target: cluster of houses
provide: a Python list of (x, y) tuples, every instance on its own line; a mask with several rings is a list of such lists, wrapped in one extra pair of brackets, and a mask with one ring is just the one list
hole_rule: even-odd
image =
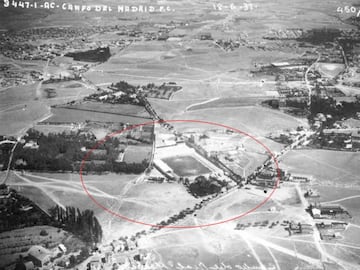
[(328, 219), (343, 218), (347, 219), (351, 218), (351, 216), (349, 212), (341, 206), (339, 205), (332, 205), (310, 204), (309, 209), (310, 213), (314, 219)]
[(118, 240), (114, 240), (108, 245), (102, 247), (92, 255), (87, 263), (87, 269), (90, 270), (114, 269), (121, 270), (136, 269), (140, 269), (144, 266), (150, 261), (151, 253), (145, 250), (138, 249), (137, 243), (136, 239), (121, 238)]
[(344, 60), (342, 52), (340, 47), (336, 44), (331, 42), (328, 42), (320, 46), (321, 52), (321, 56), (319, 62), (336, 63), (344, 63)]
[(304, 35), (304, 30), (299, 28), (290, 28), (286, 29), (271, 29), (264, 37), (265, 39), (274, 40), (293, 40), (299, 38)]
[(338, 149), (355, 150), (359, 150), (360, 148), (360, 128), (344, 129), (342, 128), (338, 129), (332, 128), (334, 129), (324, 129), (322, 130), (321, 139), (322, 144), (327, 147), (332, 148)]
[[(308, 96), (308, 91), (306, 88), (292, 87), (283, 84), (279, 84), (277, 87), (277, 92), (278, 92), (280, 97), (288, 98), (292, 98), (297, 97), (295, 98), (301, 97)], [(284, 105), (285, 107), (285, 104)]]
[(319, 231), (320, 235), (320, 238), (323, 240), (329, 240), (342, 238), (340, 233), (345, 230), (346, 230), (348, 223), (344, 222), (340, 222), (338, 221), (334, 222), (330, 221), (324, 221), (320, 223), (316, 223), (316, 226)]
[(239, 40), (233, 40), (231, 39), (227, 40), (219, 39), (215, 41), (215, 44), (223, 49), (223, 50), (228, 51), (232, 51), (241, 46), (247, 44), (243, 41)]
[[(27, 252), (25, 257), (21, 257), (20, 261), (15, 264), (15, 270), (24, 270), (47, 269), (54, 269), (53, 265), (57, 264), (55, 262), (62, 259), (62, 256), (67, 253), (67, 249), (64, 244), (60, 244), (52, 250), (50, 250), (42, 246), (38, 245), (31, 246)], [(65, 266), (69, 266), (71, 261), (66, 260)]]
[[(280, 187), (281, 183), (286, 181), (298, 183), (306, 183), (310, 182), (314, 180), (313, 176), (304, 174), (293, 173), (289, 173), (284, 170), (280, 169), (279, 171), (273, 168), (266, 168), (260, 172), (253, 178), (251, 179), (250, 183), (257, 186), (273, 188), (279, 183), (278, 187)], [(278, 181), (279, 179), (280, 177), (280, 181)]]
[[(92, 26), (91, 28), (77, 27), (59, 27), (37, 28), (28, 28), (24, 30), (4, 32), (0, 37), (0, 53), (13, 59), (24, 60), (41, 60), (45, 61), (48, 59), (52, 59), (60, 55), (65, 51), (75, 49), (83, 49), (85, 44), (88, 45), (88, 37), (96, 33), (113, 32), (118, 30), (120, 26), (114, 25), (109, 26)], [(50, 42), (45, 42), (37, 46), (31, 45), (30, 46), (29, 41), (38, 41), (61, 38), (61, 42), (54, 43)]]
[(28, 84), (38, 80), (41, 78), (41, 74), (39, 71), (31, 70), (32, 71), (24, 70), (20, 70), (11, 68), (11, 66), (6, 64), (0, 64), (0, 76), (1, 78), (0, 83), (0, 87), (10, 87)]

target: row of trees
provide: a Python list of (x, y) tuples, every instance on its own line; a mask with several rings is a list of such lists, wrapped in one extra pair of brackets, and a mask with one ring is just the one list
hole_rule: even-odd
[[(117, 162), (111, 159), (107, 159), (104, 163), (96, 163), (92, 161), (88, 162), (87, 162), (83, 165), (82, 170), (84, 172), (93, 172), (100, 173), (108, 171), (118, 173), (139, 174), (145, 171), (148, 165), (148, 161), (144, 159), (142, 163), (133, 163)], [(79, 163), (74, 166), (75, 170), (79, 171), (81, 166), (81, 163)]]
[(50, 214), (57, 225), (74, 234), (79, 237), (86, 242), (91, 243), (100, 243), (102, 238), (102, 229), (100, 224), (98, 220), (94, 215), (93, 211), (89, 210), (81, 211), (77, 208), (67, 206), (65, 210), (57, 205), (56, 207), (50, 209)]

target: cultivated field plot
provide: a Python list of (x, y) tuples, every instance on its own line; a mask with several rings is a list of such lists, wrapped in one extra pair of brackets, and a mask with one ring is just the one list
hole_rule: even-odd
[(161, 159), (172, 168), (176, 175), (183, 177), (186, 176), (195, 176), (203, 174), (207, 174), (211, 172), (210, 170), (201, 163), (191, 156), (176, 156), (172, 157), (166, 158)]
[(135, 116), (145, 118), (150, 118), (150, 116), (144, 107), (136, 105), (126, 104), (110, 104), (99, 102), (85, 101), (87, 102), (82, 102), (82, 103), (65, 106), (61, 106), (61, 108), (65, 108), (70, 109), (81, 111), (96, 112), (107, 113), (116, 115), (131, 116)]
[[(47, 123), (45, 124), (36, 124), (33, 126), (33, 130), (34, 129), (46, 135), (47, 135), (50, 133), (57, 134), (65, 132), (65, 134), (69, 134), (75, 132), (76, 132), (79, 130), (79, 126), (71, 124), (65, 124), (59, 125), (61, 124), (56, 124), (52, 125), (52, 124)], [(103, 136), (104, 137), (106, 134)]]
[(119, 115), (111, 113), (92, 112), (86, 111), (82, 111), (64, 108), (52, 108), (52, 114), (54, 115), (44, 121), (44, 122), (49, 123), (79, 123), (88, 121), (99, 122), (106, 122), (125, 123), (138, 124), (150, 121), (149, 119), (140, 117)]
[(151, 157), (152, 151), (152, 147), (150, 146), (134, 146), (130, 145), (126, 148), (124, 156), (124, 162), (129, 163), (140, 163), (144, 161), (145, 160), (149, 160)]
[(80, 100), (85, 97), (95, 92), (95, 89), (88, 86), (80, 81), (65, 81), (63, 82), (44, 84), (43, 83), (40, 89), (41, 94), (41, 98), (45, 102), (50, 105), (63, 104), (71, 101), (75, 101)]
[(7, 89), (0, 92), (0, 129), (2, 135), (13, 135), (17, 133), (21, 130), (32, 126), (33, 123), (39, 120), (49, 114), (49, 110), (46, 105), (39, 101), (40, 100), (35, 100), (36, 96), (36, 87), (37, 83), (29, 86), (24, 86), (12, 88)]
[(187, 108), (187, 110), (191, 111), (202, 110), (200, 109), (219, 108), (233, 107), (250, 106), (260, 105), (261, 101), (265, 100), (270, 97), (253, 97), (255, 98), (250, 97), (244, 98), (224, 98), (218, 99), (204, 103), (199, 103), (197, 106), (196, 104), (191, 106)]

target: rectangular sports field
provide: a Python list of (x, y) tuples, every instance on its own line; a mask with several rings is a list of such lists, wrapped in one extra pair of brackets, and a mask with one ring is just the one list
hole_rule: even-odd
[(190, 156), (176, 156), (172, 157), (164, 158), (162, 160), (171, 168), (172, 168), (175, 174), (179, 176), (185, 177), (186, 176), (193, 176), (210, 173), (211, 171), (196, 159)]

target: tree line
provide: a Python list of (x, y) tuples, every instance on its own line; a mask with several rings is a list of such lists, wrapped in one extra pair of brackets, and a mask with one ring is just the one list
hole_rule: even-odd
[(53, 219), (59, 227), (61, 227), (77, 236), (87, 243), (100, 243), (102, 239), (103, 232), (100, 224), (98, 220), (94, 215), (93, 211), (89, 210), (81, 211), (77, 208), (68, 206), (64, 209), (57, 205), (57, 206), (50, 209), (50, 214)]

